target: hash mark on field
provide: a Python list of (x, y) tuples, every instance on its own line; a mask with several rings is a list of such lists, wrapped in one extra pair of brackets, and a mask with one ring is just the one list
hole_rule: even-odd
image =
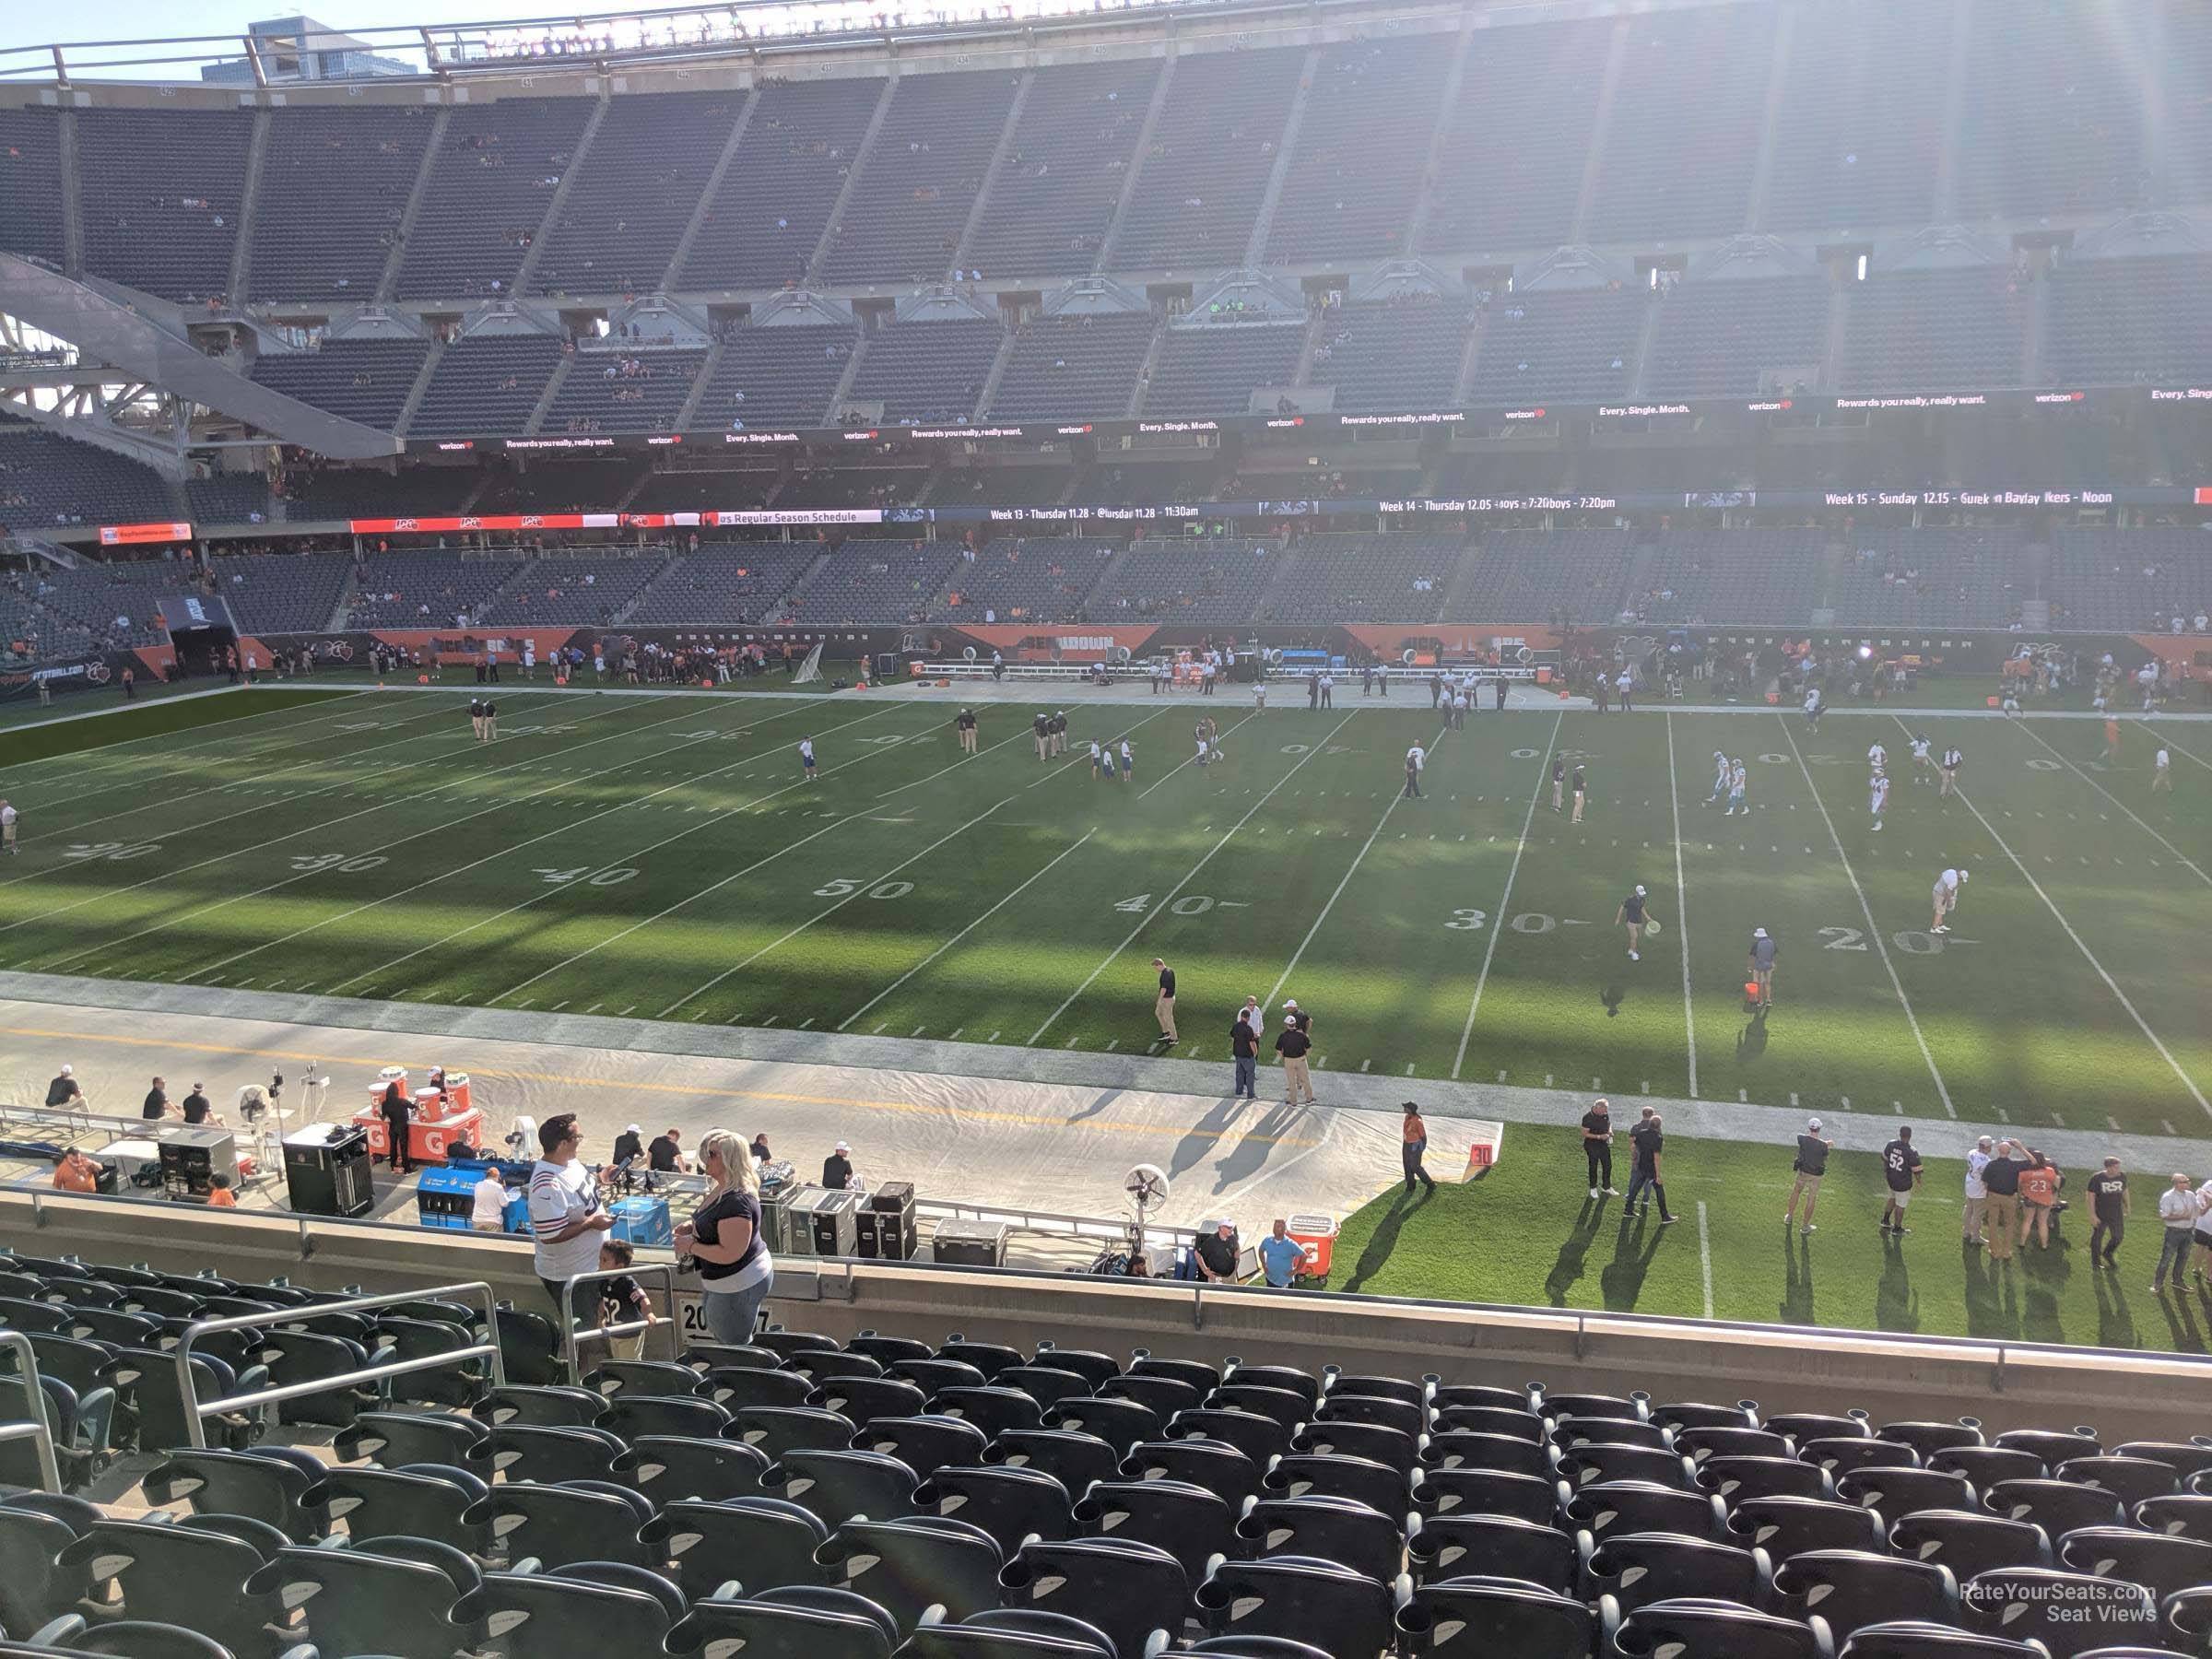
[(604, 1002), (596, 1002), (583, 1012), (587, 1015), (597, 1013), (604, 1006)]
[(2121, 1132), (2122, 1126), (2115, 1117), (2108, 1114), (2108, 1126), (2115, 1132)]
[(815, 1017), (810, 1016), (803, 1021), (798, 1029), (804, 1030), (811, 1027), (814, 1022)]
[(954, 1041), (959, 1039), (965, 1028), (956, 1028), (949, 1035), (947, 1041)]
[(993, 1042), (996, 1042), (999, 1039), (1001, 1035), (1000, 1031), (994, 1030), (990, 1035), (988, 1041)]
[(633, 1012), (637, 1005), (629, 1005), (619, 1011), (618, 1018), (627, 1017)]
[(888, 1029), (888, 1021), (883, 1022), (879, 1022), (874, 1029), (873, 1034), (880, 1034)]
[(2179, 1133), (2170, 1120), (2161, 1120), (2162, 1125), (2166, 1133), (2170, 1135), (2174, 1135)]
[(569, 1001), (565, 998), (563, 1001), (553, 1006), (549, 1012), (559, 1012), (566, 1008), (569, 1005)]
[(1501, 1068), (1497, 1074), (1497, 1081), (1501, 1084), (1506, 1083), (1508, 1077), (1508, 1072)]
[(1366, 1073), (1370, 1071), (1371, 1064), (1371, 1059), (1363, 1059), (1359, 1068), (1362, 1073)]
[(1800, 1104), (1800, 1098), (1798, 1092), (1793, 1091), (1789, 1095), (1790, 1104), (1793, 1109), (1798, 1108)]
[(1405, 1067), (1404, 1075), (1407, 1077), (1412, 1077), (1415, 1072), (1415, 1066), (1413, 1063), (1407, 1063)]
[(1739, 1088), (1738, 1096), (1739, 1103), (1747, 1103), (1747, 1091)]
[(1641, 1079), (1641, 1091), (1647, 1095), (1651, 1093), (1651, 1084), (1649, 1079)]
[(761, 1021), (762, 1027), (774, 1026), (779, 1016), (772, 1012)]
[(1071, 1035), (1065, 1045), (1065, 1049), (1072, 1050), (1076, 1045), (1078, 1040), (1077, 1036)]
[(1108, 1052), (1112, 1052), (1118, 1047), (1118, 1038), (1113, 1039), (1110, 1039), (1107, 1047)]
[(2067, 1127), (2062, 1115), (2054, 1110), (2050, 1112), (2051, 1119), (2053, 1125), (2062, 1129)]

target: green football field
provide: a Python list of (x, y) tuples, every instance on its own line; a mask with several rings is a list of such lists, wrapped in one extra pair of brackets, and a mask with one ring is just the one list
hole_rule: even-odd
[[(1913, 781), (1904, 724), (1885, 714), (1833, 714), (1817, 735), (1794, 713), (1485, 712), (1447, 735), (1418, 698), (1310, 712), (1288, 687), (1255, 718), (1247, 693), (1076, 706), (1070, 756), (1041, 764), (1021, 707), (984, 706), (980, 756), (961, 759), (947, 705), (902, 700), (899, 690), (828, 697), (566, 696), (507, 687), (496, 744), (472, 739), (463, 689), (297, 700), (274, 691), (252, 716), (37, 759), (0, 738), (0, 785), (22, 815), (23, 855), (0, 865), (0, 965), (18, 970), (525, 1010), (600, 1014), (1128, 1053), (1152, 1048), (1152, 957), (1180, 971), (1182, 1057), (1223, 1063), (1230, 1015), (1246, 994), (1316, 1009), (1319, 1088), (1337, 1071), (1529, 1085), (2204, 1136), (2212, 1072), (2205, 936), (2212, 913), (2212, 727), (2173, 723), (2174, 790), (2151, 793), (2153, 728), (2133, 722), (2109, 767), (2095, 723), (1929, 716), (1912, 728), (1967, 753), (1963, 800)], [(1773, 1014), (1745, 1015), (1744, 950), (1759, 924), (1782, 943)], [(1587, 766), (1591, 805), (1582, 825), (1550, 810), (1552, 759)], [(1707, 806), (1715, 748), (1745, 758), (1748, 815)], [(1614, 913), (1640, 882), (1662, 927), (1631, 963)], [(1093, 782), (1086, 743), (1128, 735), (1137, 749), (1135, 782)], [(1947, 865), (1971, 872), (1948, 936), (1929, 933), (1931, 882)], [(1869, 825), (1866, 746), (1882, 742), (1896, 781), (1887, 830)], [(1400, 801), (1403, 754), (1415, 740), (1431, 747), (1424, 800)], [(1198, 713), (1220, 720), (1225, 755), (1207, 770), (1189, 764)], [(814, 737), (820, 776), (803, 781), (795, 745)]]
[[(1962, 1164), (1931, 1156), (1907, 1214), (1913, 1231), (1901, 1239), (1878, 1230), (1886, 1190), (1875, 1153), (1831, 1153), (1811, 1236), (1783, 1223), (1792, 1186), (1790, 1149), (1668, 1136), (1663, 1168), (1676, 1225), (1661, 1227), (1657, 1211), (1631, 1219), (1618, 1197), (1589, 1201), (1576, 1130), (1510, 1125), (1500, 1162), (1480, 1179), (1408, 1199), (1397, 1185), (1346, 1221), (1327, 1283), (1331, 1289), (1613, 1312), (2204, 1354), (2212, 1339), (2212, 1294), (2195, 1281), (2154, 1296), (2148, 1283), (2159, 1253), (2156, 1202), (2166, 1182), (2163, 1169), (2130, 1171), (2132, 1207), (2113, 1272), (2091, 1265), (2082, 1168), (2070, 1171), (2068, 1213), (2048, 1250), (2029, 1243), (2007, 1266), (1961, 1241)], [(1628, 1186), (1626, 1135), (1616, 1139), (1616, 1186)]]

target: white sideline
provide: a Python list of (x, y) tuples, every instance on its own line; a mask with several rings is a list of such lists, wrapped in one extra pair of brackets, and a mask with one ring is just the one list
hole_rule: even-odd
[[(1677, 924), (1682, 964), (1688, 1064), (1688, 1083), (1689, 1098), (1699, 1097), (1698, 1067), (1692, 993), (1692, 979), (1687, 922), (1687, 883), (1682, 853), (1682, 839), (1672, 713), (1669, 710), (1665, 723), (1671, 806), (1673, 816), (1678, 917)], [(1708, 1287), (1708, 1318), (1711, 1300)]]
[(1562, 708), (1557, 714), (1531, 794), (1524, 823), (1497, 912), (1493, 912), (1488, 943), (1451, 1075), (1453, 1079), (1459, 1078), (1500, 935), (1504, 928), (1512, 892), (1527, 842), (1536, 805), (1541, 796), (1543, 782), (1566, 711)]
[(1839, 834), (1795, 740), (1788, 721), (1777, 710), (1775, 716), (1795, 758), (1815, 805), (1827, 828), (1839, 858), (1859, 900), (1868, 934), (1882, 961), (1947, 1115), (1956, 1120), (1958, 1113), (1892, 961), (1886, 939), (1874, 915), (1867, 897), (1852, 865)]
[[(192, 701), (245, 692), (252, 688), (227, 686), (150, 700), (145, 704), (124, 703), (115, 707), (51, 717), (0, 728), (0, 737), (177, 702)], [(91, 754), (106, 756), (115, 750), (182, 735), (176, 732), (161, 732), (126, 739), (91, 750), (75, 750), (26, 762), (17, 769), (18, 776), (40, 767), (54, 765)], [(338, 691), (339, 697), (325, 700), (333, 703), (371, 694), (367, 689), (302, 684), (298, 688)], [(297, 708), (275, 708), (221, 724), (233, 728), (258, 720), (299, 712)]]
[(2207, 1116), (2212, 1116), (2212, 1102), (2188, 1075), (2083, 940), (2017, 853), (2008, 845), (1961, 789), (1953, 791), (2009, 859), (2138, 1027)]
[(1313, 744), (1197, 862), (1156, 907), (1147, 912), (1128, 934), (1033, 1033), (1028, 1043), (1032, 1046), (1083, 994), (1158, 914), (1164, 913), (1182, 890), (1244, 825), (1311, 759), (1324, 751), (1324, 747), (1354, 718), (1355, 710), (1330, 730), (1320, 743)]
[[(1323, 907), (1285, 968), (1261, 1004), (1262, 1014), (1272, 1008), (1300, 960), (1399, 803), (1406, 797), (1402, 789), (1385, 807), (1376, 826)], [(1434, 754), (1441, 747), (1441, 742), (1449, 725), (1441, 728), (1430, 746), (1430, 751)]]

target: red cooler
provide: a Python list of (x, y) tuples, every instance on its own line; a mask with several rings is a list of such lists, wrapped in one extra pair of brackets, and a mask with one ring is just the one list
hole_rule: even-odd
[(1304, 1214), (1287, 1218), (1286, 1235), (1300, 1244), (1305, 1254), (1304, 1274), (1315, 1277), (1326, 1277), (1330, 1272), (1334, 1245), (1339, 1230), (1337, 1220), (1326, 1215)]

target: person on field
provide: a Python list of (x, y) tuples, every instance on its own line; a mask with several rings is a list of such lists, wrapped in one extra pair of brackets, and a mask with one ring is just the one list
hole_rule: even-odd
[(1821, 1135), (1822, 1122), (1817, 1116), (1809, 1119), (1806, 1130), (1797, 1136), (1794, 1185), (1785, 1211), (1785, 1227), (1797, 1223), (1797, 1206), (1800, 1196), (1805, 1199), (1801, 1234), (1808, 1235), (1817, 1230), (1813, 1218), (1829, 1153), (1834, 1143)]
[(1157, 989), (1154, 1011), (1160, 1030), (1159, 1042), (1172, 1045), (1180, 1041), (1175, 1019), (1176, 988), (1177, 984), (1175, 971), (1161, 958), (1154, 958), (1151, 965), (1157, 974)]
[(1582, 1146), (1585, 1155), (1589, 1197), (1594, 1199), (1602, 1195), (1618, 1195), (1612, 1184), (1613, 1176), (1611, 1146), (1614, 1135), (1608, 1099), (1599, 1096), (1582, 1118), (1580, 1126)]
[(1425, 1120), (1415, 1102), (1405, 1101), (1402, 1127), (1402, 1164), (1405, 1180), (1405, 1193), (1409, 1195), (1413, 1193), (1417, 1180), (1432, 1193), (1436, 1183), (1423, 1167), (1428, 1140)]

